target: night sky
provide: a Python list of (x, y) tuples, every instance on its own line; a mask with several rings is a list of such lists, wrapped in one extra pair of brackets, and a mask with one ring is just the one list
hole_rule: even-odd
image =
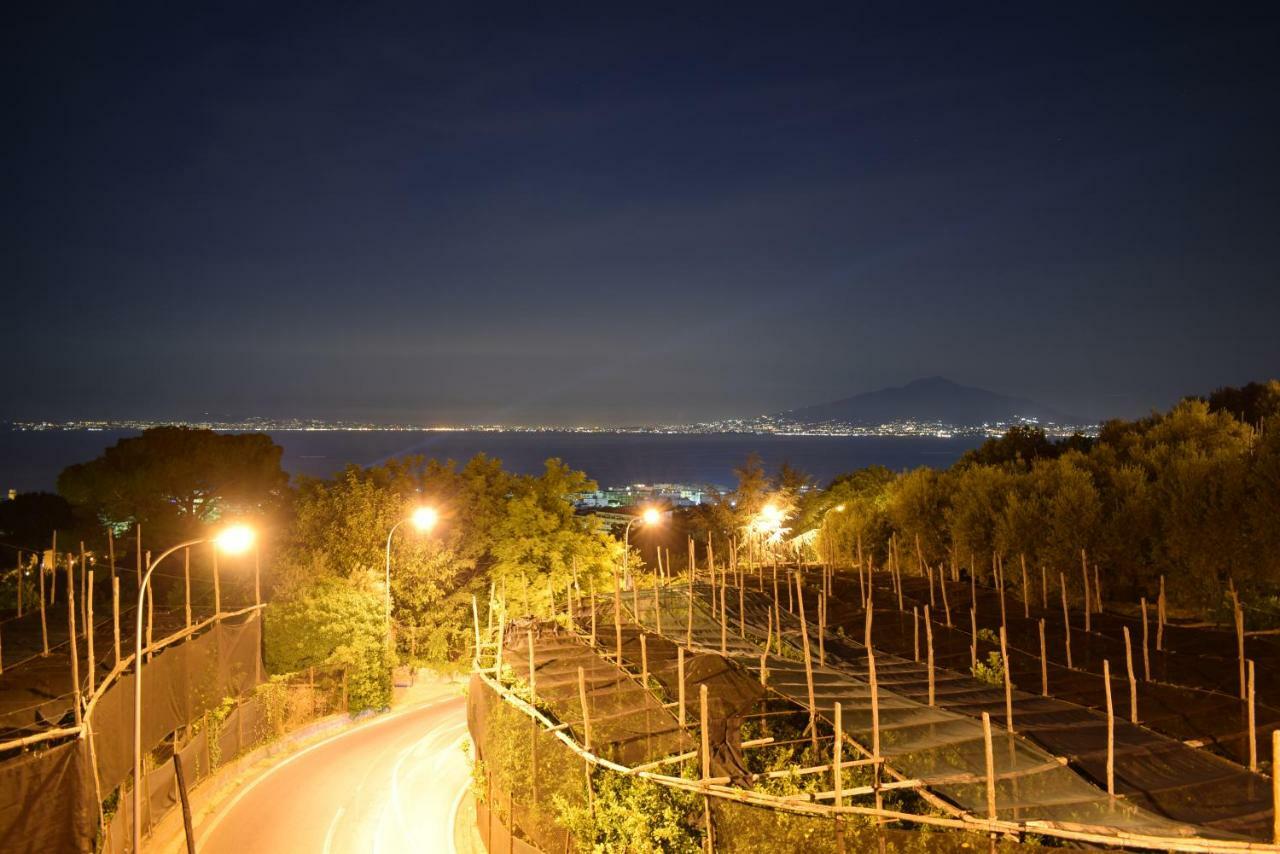
[(747, 415), (814, 403), (934, 374), (1043, 402), (1083, 416), (1133, 415), (1213, 387), (1280, 375), (1280, 16), (1276, 4), (989, 4), (1001, 14), (977, 15), (978, 4), (702, 5), (585, 6), (577, 12), (463, 3), (392, 6), (158, 5), (32, 3), (9, 11), (3, 41), (4, 132), (0, 136), (3, 372), (0, 376), (0, 418), (278, 416), (446, 422), (642, 423)]

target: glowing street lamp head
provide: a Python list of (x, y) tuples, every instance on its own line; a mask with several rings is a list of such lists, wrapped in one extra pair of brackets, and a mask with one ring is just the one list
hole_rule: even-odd
[(661, 520), (661, 515), (657, 509), (651, 507), (645, 509), (642, 514), (642, 519), (645, 525), (657, 525)]
[(835, 511), (841, 513), (845, 512), (846, 508), (846, 505), (842, 503), (843, 504), (836, 505), (834, 508)]
[(429, 531), (434, 528), (438, 520), (438, 513), (434, 508), (426, 506), (415, 508), (410, 518), (412, 525), (419, 531), (424, 533)]
[(761, 515), (764, 520), (769, 523), (774, 524), (781, 522), (782, 516), (782, 511), (773, 504), (765, 504), (761, 511)]
[(245, 552), (253, 545), (255, 538), (255, 531), (247, 525), (241, 524), (235, 524), (224, 529), (214, 538), (214, 542), (220, 550), (229, 554), (239, 554)]

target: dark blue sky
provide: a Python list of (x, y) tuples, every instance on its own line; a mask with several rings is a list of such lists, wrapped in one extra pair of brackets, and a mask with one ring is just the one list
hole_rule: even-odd
[(752, 414), (822, 401), (935, 373), (1091, 416), (1136, 414), (1190, 393), (1280, 374), (1280, 21), (1275, 4), (1003, 4), (990, 15), (969, 4), (639, 6), (631, 13), (599, 3), (577, 12), (464, 4), (233, 6), (198, 12), (189, 4), (30, 4), (4, 33), (5, 132), (0, 137), (4, 365), (0, 417), (260, 415), (447, 421), (647, 422)]

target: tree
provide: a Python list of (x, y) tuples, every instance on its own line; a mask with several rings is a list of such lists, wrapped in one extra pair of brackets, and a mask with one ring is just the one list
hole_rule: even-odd
[(51, 534), (54, 530), (71, 528), (76, 521), (71, 505), (62, 496), (45, 492), (19, 493), (14, 499), (0, 502), (0, 536), (6, 544), (33, 551), (50, 548)]
[(104, 524), (145, 523), (179, 535), (225, 516), (267, 516), (280, 509), (287, 499), (288, 477), (280, 465), (282, 449), (264, 434), (220, 434), (211, 430), (168, 426), (148, 429), (139, 436), (121, 440), (96, 459), (67, 468), (58, 477), (58, 492), (73, 504), (97, 517)]

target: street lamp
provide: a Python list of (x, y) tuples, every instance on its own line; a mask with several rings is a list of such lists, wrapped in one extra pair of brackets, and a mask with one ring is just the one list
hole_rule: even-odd
[(434, 528), (438, 520), (438, 513), (435, 508), (428, 506), (419, 506), (410, 515), (394, 524), (388, 534), (386, 545), (385, 576), (386, 593), (385, 616), (386, 627), (389, 635), (391, 623), (391, 597), (390, 578), (392, 537), (397, 529), (406, 522), (410, 524), (421, 533), (426, 533)]
[(640, 515), (632, 517), (625, 526), (624, 534), (623, 576), (630, 588), (631, 582), (628, 569), (629, 535), (631, 527), (635, 522), (640, 521), (647, 525), (652, 526), (658, 524), (661, 520), (661, 514), (655, 507), (647, 507)]
[(198, 538), (179, 543), (160, 554), (148, 567), (139, 587), (137, 609), (135, 613), (136, 633), (134, 652), (134, 750), (133, 831), (133, 852), (141, 851), (141, 816), (142, 770), (141, 733), (143, 639), (143, 612), (147, 587), (155, 569), (166, 557), (180, 550), (211, 541), (216, 547), (229, 554), (239, 554), (248, 550), (254, 542), (255, 534), (252, 528), (242, 524), (229, 526), (213, 537)]

